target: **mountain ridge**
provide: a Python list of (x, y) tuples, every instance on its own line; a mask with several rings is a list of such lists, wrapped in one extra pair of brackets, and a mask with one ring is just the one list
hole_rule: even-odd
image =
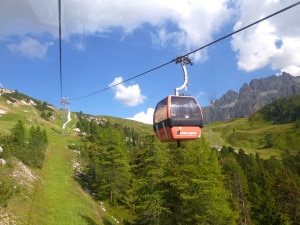
[(293, 95), (300, 94), (300, 77), (296, 77), (284, 72), (279, 76), (273, 75), (269, 77), (265, 78), (255, 79), (251, 80), (249, 84), (245, 83), (243, 85), (238, 92), (232, 90), (228, 90), (225, 94), (218, 99), (213, 101), (209, 106), (203, 107), (204, 119), (206, 124), (218, 121), (221, 122), (225, 122), (232, 119), (239, 118), (243, 118), (249, 116), (256, 111), (275, 100), (285, 97)]

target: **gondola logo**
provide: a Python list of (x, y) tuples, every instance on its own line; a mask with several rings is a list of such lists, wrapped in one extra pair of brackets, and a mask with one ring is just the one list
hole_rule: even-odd
[(197, 135), (197, 132), (182, 132), (181, 130), (181, 126), (177, 131), (177, 135), (182, 135), (193, 136)]

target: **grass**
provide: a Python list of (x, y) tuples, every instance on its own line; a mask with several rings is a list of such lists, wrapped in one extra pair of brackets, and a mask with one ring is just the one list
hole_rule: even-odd
[[(264, 122), (261, 118), (257, 118), (250, 120), (247, 118), (243, 118), (239, 119), (235, 119), (235, 120), (223, 123), (213, 123), (208, 125), (204, 127), (203, 134), (206, 138), (211, 144), (216, 144), (222, 147), (223, 145), (232, 146), (235, 150), (242, 149), (248, 153), (252, 153), (254, 154), (259, 153), (262, 158), (268, 158), (272, 156), (280, 157), (281, 153), (287, 149), (291, 151), (292, 153), (296, 153), (300, 150), (299, 146), (300, 134), (294, 131), (293, 127), (294, 125), (293, 123), (289, 124), (274, 125), (269, 122)], [(273, 145), (271, 146), (267, 146), (266, 141), (266, 135), (267, 133), (271, 134)]]
[[(79, 137), (72, 135), (63, 135), (58, 132), (55, 132), (52, 128), (61, 132), (60, 118), (54, 121), (46, 121), (40, 120), (39, 124), (47, 133), (49, 143), (44, 163), (41, 170), (34, 170), (39, 174), (40, 178), (35, 184), (34, 190), (28, 191), (22, 191), (22, 194), (18, 195), (13, 199), (10, 200), (7, 209), (19, 218), (20, 224), (39, 224), (48, 225), (53, 224), (57, 225), (72, 224), (76, 225), (93, 224), (98, 225), (107, 224), (115, 224), (112, 219), (110, 213), (102, 211), (99, 202), (93, 200), (80, 186), (73, 176), (74, 172), (72, 166), (72, 159), (77, 159), (77, 153), (67, 148), (68, 144), (79, 143)], [(15, 125), (15, 121), (20, 117), (15, 117), (10, 121), (6, 120), (1, 122), (1, 128), (5, 128), (6, 133)], [(32, 123), (25, 119), (25, 125), (28, 129)], [(75, 125), (75, 117), (72, 115), (73, 120), (70, 126)]]
[(99, 215), (100, 210), (95, 201), (90, 198), (81, 188), (77, 182), (73, 178), (72, 164), (71, 160), (76, 157), (75, 153), (65, 148), (73, 140), (52, 132), (49, 136), (49, 141), (50, 145), (47, 154), (41, 173), (42, 180), (37, 187), (35, 197), (31, 207), (31, 209), (27, 219), (28, 224), (67, 224), (102, 224), (101, 215)]
[(46, 225), (51, 224), (55, 225), (72, 224), (103, 224), (100, 212), (101, 210), (98, 202), (94, 201), (91, 197), (84, 192), (79, 185), (73, 178), (72, 162), (70, 161), (77, 156), (73, 151), (65, 148), (72, 140), (76, 141), (75, 137), (67, 137), (57, 134), (50, 130), (48, 132), (49, 146), (46, 158), (42, 169), (39, 174), (41, 178), (37, 184), (32, 198), (32, 202), (22, 203), (22, 199), (15, 200), (10, 206), (12, 212), (20, 217), (24, 224), (41, 224)]
[(146, 135), (153, 134), (153, 130), (152, 125), (143, 123), (141, 122), (134, 121), (129, 119), (126, 119), (118, 118), (110, 116), (101, 116), (99, 117), (104, 118), (111, 122), (111, 123), (116, 124), (122, 124), (123, 127), (128, 127), (133, 128), (135, 132), (139, 133), (141, 135)]
[[(8, 113), (0, 115), (0, 135), (9, 135), (12, 127), (14, 127), (18, 120), (22, 120), (27, 130), (33, 125), (35, 126), (40, 125), (41, 129), (46, 129), (49, 143), (44, 163), (42, 169), (33, 169), (40, 177), (31, 188), (23, 188), (10, 200), (6, 209), (9, 212), (18, 220), (18, 224), (33, 225), (37, 224), (48, 225), (52, 224), (59, 225), (69, 224), (80, 225), (88, 224), (97, 225), (111, 225), (116, 224), (109, 211), (103, 211), (99, 202), (92, 199), (81, 187), (77, 181), (73, 177), (74, 172), (72, 166), (72, 159), (78, 158), (77, 153), (65, 147), (71, 144), (79, 144), (80, 138), (72, 134), (72, 129), (75, 125), (77, 120), (74, 113), (71, 114), (72, 121), (68, 125), (67, 135), (62, 135), (62, 130), (61, 111), (55, 110), (56, 119), (46, 121), (40, 117), (40, 112), (35, 107), (24, 105), (14, 106), (11, 104), (6, 104), (4, 100), (0, 97), (0, 107)], [(15, 169), (14, 165), (10, 163), (11, 167), (4, 168), (6, 172)]]

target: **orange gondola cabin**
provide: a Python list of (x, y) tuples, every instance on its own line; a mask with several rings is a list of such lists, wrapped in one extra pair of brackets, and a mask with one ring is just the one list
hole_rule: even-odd
[(183, 96), (169, 95), (158, 103), (155, 109), (153, 119), (153, 129), (160, 141), (165, 142), (187, 140), (197, 139), (201, 137), (201, 133), (203, 126), (203, 114), (200, 106), (193, 96)]

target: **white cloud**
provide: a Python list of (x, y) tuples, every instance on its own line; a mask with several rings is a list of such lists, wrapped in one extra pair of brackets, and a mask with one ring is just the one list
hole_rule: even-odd
[[(268, 0), (264, 1), (258, 0), (216, 0), (212, 1), (202, 0), (190, 0), (186, 1), (178, 0), (159, 0), (145, 1), (141, 4), (141, 0), (120, 0), (116, 1), (106, 0), (87, 0), (83, 1), (73, 0), (63, 0), (62, 5), (62, 38), (68, 38), (73, 35), (104, 35), (109, 36), (112, 27), (122, 28), (125, 36), (137, 28), (147, 25), (157, 38), (156, 42), (166, 47), (173, 47), (181, 53), (190, 51), (202, 46), (213, 40), (215, 35), (219, 36), (219, 33), (224, 26), (229, 24), (230, 20), (237, 18), (235, 29), (240, 28), (289, 5), (293, 4), (296, 0)], [(242, 32), (234, 36), (232, 42), (232, 48), (237, 53), (238, 67), (243, 70), (250, 72), (268, 66), (276, 70), (281, 70), (287, 68), (298, 68), (300, 64), (299, 60), (295, 62), (294, 59), (298, 57), (299, 50), (293, 46), (296, 40), (299, 44), (300, 28), (299, 24), (300, 15), (296, 7)], [(42, 0), (10, 0), (1, 2), (0, 13), (0, 41), (15, 35), (25, 37), (29, 34), (38, 37), (50, 33), (54, 39), (58, 37), (58, 6), (56, 1)], [(192, 55), (194, 61), (207, 59), (208, 55), (207, 48)], [(75, 43), (78, 50), (84, 50), (84, 43)], [(282, 41), (282, 46), (277, 46), (278, 41)], [(16, 50), (17, 46), (11, 48)]]
[[(289, 71), (293, 75), (300, 75), (299, 69), (300, 65), (299, 57), (300, 41), (300, 30), (298, 23), (300, 16), (296, 9), (291, 9), (287, 12), (285, 12), (259, 24), (234, 36), (231, 43), (233, 50), (237, 52), (238, 60), (238, 67), (243, 70), (250, 72), (268, 66), (275, 70), (280, 70)], [(282, 1), (272, 0), (268, 1), (240, 1), (239, 14), (240, 12), (239, 19), (236, 23), (235, 28), (237, 29), (249, 24), (291, 4), (295, 2), (288, 0)]]
[[(249, 72), (254, 70), (258, 68), (261, 68), (267, 65), (274, 55), (276, 51), (275, 40), (276, 42), (277, 38), (274, 34), (275, 28), (268, 22), (263, 22), (257, 26), (254, 32), (252, 30), (253, 35), (250, 35), (251, 32), (248, 31), (244, 32), (248, 34), (239, 35), (232, 41), (234, 50), (238, 50), (238, 58), (239, 56), (238, 66), (239, 68)], [(264, 49), (264, 51), (261, 50)]]
[(21, 43), (17, 44), (9, 44), (8, 47), (10, 51), (20, 53), (25, 56), (41, 58), (44, 58), (47, 52), (49, 46), (53, 45), (53, 43), (51, 42), (45, 43), (43, 44), (36, 40), (31, 38), (25, 38)]
[(296, 76), (300, 76), (300, 66), (288, 66), (286, 67), (282, 69), (281, 68), (281, 73), (284, 72), (286, 72), (292, 75)]
[(272, 62), (272, 68), (275, 69), (281, 69), (281, 71), (284, 71), (289, 73), (292, 75), (296, 76), (300, 76), (300, 64), (299, 60), (300, 56), (300, 37), (296, 38), (287, 37), (283, 37), (282, 40), (282, 45), (280, 49), (278, 49), (276, 53)]
[(141, 122), (148, 124), (152, 124), (153, 123), (153, 119), (154, 109), (152, 108), (148, 108), (146, 112), (143, 111), (136, 114), (131, 118), (126, 118), (129, 119)]
[(140, 104), (142, 104), (146, 97), (143, 95), (142, 94), (140, 88), (138, 84), (134, 84), (132, 85), (126, 86), (122, 83), (123, 81), (122, 77), (116, 77), (113, 82), (109, 84), (109, 88), (110, 87), (114, 86), (113, 89), (115, 92), (115, 99), (119, 101), (123, 104), (129, 106), (136, 106)]
[[(183, 0), (159, 0), (145, 1), (141, 4), (141, 0), (120, 0), (116, 1), (106, 0), (87, 0), (83, 1), (73, 0), (66, 0), (61, 2), (62, 6), (61, 23), (62, 21), (62, 34), (63, 38), (67, 38), (72, 35), (77, 34), (89, 35), (94, 34), (109, 33), (110, 28), (115, 27), (121, 27), (126, 34), (147, 23), (161, 35), (157, 36), (162, 44), (174, 47), (181, 51), (185, 51), (194, 49), (212, 40), (212, 35), (219, 31), (222, 26), (229, 20), (232, 10), (228, 8), (228, 0), (201, 1), (197, 0), (181, 1)], [(46, 0), (26, 0), (22, 1), (14, 0), (4, 1), (0, 9), (0, 21), (6, 21), (1, 23), (0, 41), (3, 36), (32, 34), (39, 35), (49, 33), (56, 37), (58, 36), (58, 7), (57, 2)], [(205, 58), (205, 51), (194, 55), (196, 59)]]

